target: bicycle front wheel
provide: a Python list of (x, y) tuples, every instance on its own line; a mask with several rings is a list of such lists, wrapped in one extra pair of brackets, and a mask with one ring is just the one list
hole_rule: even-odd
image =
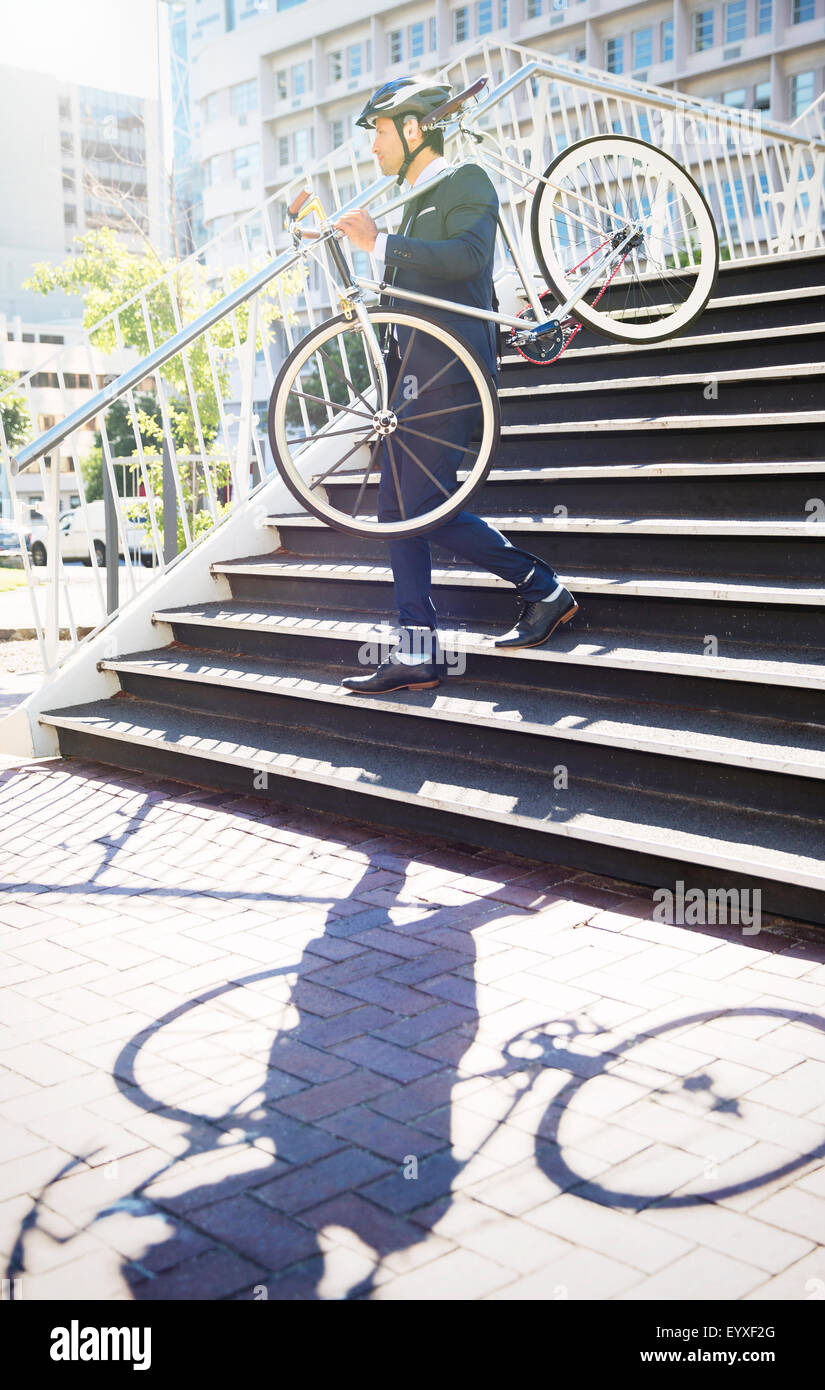
[(367, 309), (371, 328), (388, 346), (388, 394), (384, 401), (369, 338), (357, 317), (337, 316), (312, 330), (284, 361), (274, 385), (269, 404), (269, 438), (276, 466), (292, 495), (315, 517), (348, 534), (389, 539), (422, 535), (455, 517), (486, 479), (498, 446), (500, 430), (499, 402), (490, 373), (472, 346), (429, 314), (377, 306)]
[[(704, 310), (715, 284), (719, 261), (718, 236), (712, 212), (699, 186), (675, 159), (647, 142), (621, 135), (599, 135), (579, 141), (558, 155), (546, 170), (531, 207), (531, 233), (537, 263), (561, 305), (579, 292), (583, 278), (606, 254), (611, 258), (569, 312), (597, 333), (617, 341), (646, 343), (664, 340), (686, 329)], [(616, 250), (632, 223), (639, 221), (643, 228), (621, 252)]]

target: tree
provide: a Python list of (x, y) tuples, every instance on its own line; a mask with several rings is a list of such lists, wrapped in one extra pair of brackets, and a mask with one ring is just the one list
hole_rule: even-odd
[[(209, 290), (206, 268), (194, 256), (182, 263), (161, 258), (151, 244), (143, 255), (124, 247), (110, 228), (102, 228), (75, 239), (80, 250), (58, 266), (39, 262), (24, 287), (44, 295), (58, 291), (83, 298), (83, 321), (93, 347), (105, 354), (122, 347), (134, 348), (142, 358), (222, 297), (223, 290)], [(162, 366), (156, 374), (157, 391), (152, 409), (138, 410), (138, 428), (144, 448), (152, 448), (151, 483), (156, 496), (161, 492), (160, 453), (163, 441), (160, 401), (162, 391), (176, 452), (201, 458), (209, 454), (221, 431), (222, 405), (229, 392), (229, 359), (237, 349), (232, 321), (223, 320)], [(105, 433), (111, 445), (109, 423), (125, 446), (116, 456), (131, 459), (133, 470), (139, 469), (137, 443), (126, 399), (108, 408)], [(260, 295), (256, 349), (272, 342), (271, 322), (281, 317), (277, 282)], [(196, 464), (179, 463), (181, 490), (193, 523), (205, 496)], [(305, 283), (302, 265), (280, 276), (280, 288), (285, 298), (294, 296)], [(235, 311), (237, 331), (243, 342), (248, 331), (249, 309), (244, 304)], [(216, 490), (229, 483), (229, 465), (226, 459), (216, 465), (214, 480)], [(255, 264), (239, 267), (230, 275), (233, 288), (261, 266)], [(90, 482), (100, 467), (93, 455), (88, 462)], [(203, 520), (195, 530), (212, 523)]]
[[(129, 459), (127, 484), (127, 464), (121, 468), (124, 496), (138, 491), (141, 480), (133, 463), (136, 441), (130, 408), (126, 398), (120, 398), (110, 407), (105, 416), (106, 433), (112, 459)], [(141, 442), (144, 448), (156, 452), (157, 432), (161, 425), (161, 411), (155, 396), (145, 393), (133, 397)], [(87, 503), (103, 497), (103, 444), (101, 431), (96, 431), (93, 448), (80, 463)]]
[(17, 379), (16, 374), (6, 371), (0, 371), (0, 416), (7, 447), (12, 452), (27, 442), (31, 433), (31, 419), (26, 399), (22, 394), (11, 389)]

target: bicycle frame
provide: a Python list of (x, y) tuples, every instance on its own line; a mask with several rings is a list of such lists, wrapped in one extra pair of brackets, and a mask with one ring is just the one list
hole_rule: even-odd
[[(632, 222), (619, 243), (612, 244), (583, 277), (574, 294), (551, 315), (546, 313), (520, 257), (518, 250), (502, 219), (498, 219), (498, 225), (534, 314), (534, 323), (528, 327), (524, 319), (413, 291), (355, 274), (348, 265), (338, 244), (343, 234), (336, 230), (331, 219), (323, 217), (318, 198), (312, 198), (293, 218), (291, 228), (297, 255), (305, 257), (313, 253), (299, 248), (303, 238), (308, 235), (318, 244), (326, 244), (341, 281), (340, 297), (346, 314), (357, 316), (369, 346), (378, 377), (383, 407), (387, 405), (387, 380), (383, 355), (364, 303), (362, 290), (380, 294), (391, 289), (393, 297), (426, 307), (452, 311), (459, 315), (496, 323), (515, 330), (522, 341), (539, 336), (568, 315), (605, 268), (619, 256), (643, 227), (642, 221)], [(552, 181), (509, 160), (497, 149), (494, 158), (529, 181), (542, 182), (561, 191)], [(380, 217), (406, 204), (415, 194), (414, 185), (409, 192), (377, 208), (375, 216)], [(317, 233), (302, 233), (297, 230), (296, 223), (313, 210), (322, 225)], [(459, 122), (458, 129), (481, 143), (486, 138), (498, 147), (498, 142), (486, 132), (477, 132)], [(461, 165), (451, 165), (427, 183), (431, 188)], [(497, 172), (521, 189), (527, 186), (503, 168)], [(602, 211), (597, 203), (583, 195), (576, 195), (582, 202)], [(584, 221), (573, 213), (573, 220)]]

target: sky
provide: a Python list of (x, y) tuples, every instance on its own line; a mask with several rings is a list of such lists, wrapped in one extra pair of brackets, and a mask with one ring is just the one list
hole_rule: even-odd
[(144, 97), (157, 96), (156, 0), (21, 0), (0, 0), (0, 63), (54, 74), (61, 79)]

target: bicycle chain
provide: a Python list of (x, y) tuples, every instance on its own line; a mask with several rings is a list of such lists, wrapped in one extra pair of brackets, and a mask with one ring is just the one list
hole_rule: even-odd
[[(584, 325), (580, 321), (571, 329), (562, 327), (563, 341), (562, 347), (552, 358), (546, 359), (547, 363), (559, 360), (576, 335)], [(590, 307), (595, 307), (618, 271), (632, 248), (628, 247), (625, 251), (596, 297)], [(523, 354), (528, 361), (534, 361)], [(535, 361), (533, 365), (543, 365)], [(574, 266), (572, 272), (580, 267)], [(594, 250), (590, 255), (596, 254)], [(578, 264), (584, 264), (584, 260)], [(585, 256), (585, 260), (590, 258)]]

